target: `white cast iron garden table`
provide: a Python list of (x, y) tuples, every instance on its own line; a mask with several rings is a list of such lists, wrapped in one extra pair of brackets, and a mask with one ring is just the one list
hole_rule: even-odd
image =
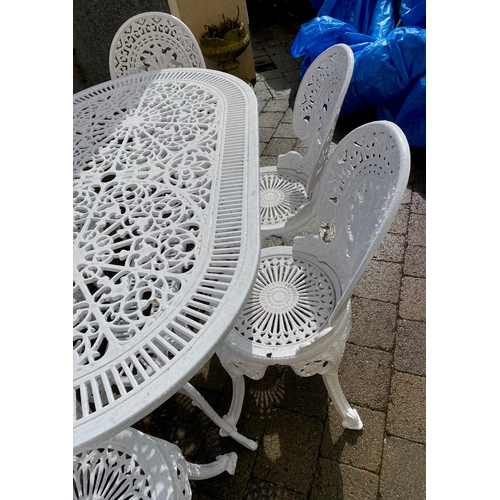
[(259, 224), (258, 110), (256, 97), (251, 87), (233, 75), (196, 68), (162, 70), (123, 77), (98, 85), (74, 95), (74, 326), (73, 334), (74, 372), (74, 453), (87, 449), (138, 421), (178, 391), (209, 359), (230, 330), (242, 307), (256, 275), (260, 251)]

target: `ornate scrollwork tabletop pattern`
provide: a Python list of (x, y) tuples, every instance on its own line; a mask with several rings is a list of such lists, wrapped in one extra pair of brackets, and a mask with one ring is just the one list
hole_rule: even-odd
[[(234, 77), (212, 71), (175, 69), (129, 76), (88, 89), (74, 96), (74, 231), (74, 328), (73, 332), (75, 427), (75, 446), (84, 446), (104, 432), (92, 430), (94, 420), (106, 413), (122, 428), (148, 412), (127, 402), (131, 393), (140, 392), (146, 385), (150, 401), (164, 400), (175, 391), (200, 359), (213, 353), (216, 345), (243, 303), (258, 265), (259, 244), (258, 225), (258, 147), (255, 97)], [(163, 386), (150, 384), (161, 377)], [(247, 236), (256, 242), (254, 246), (247, 243)], [(225, 319), (219, 315), (223, 303)]]

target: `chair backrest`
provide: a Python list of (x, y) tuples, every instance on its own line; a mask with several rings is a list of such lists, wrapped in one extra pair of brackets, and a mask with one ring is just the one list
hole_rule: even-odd
[(309, 235), (295, 239), (294, 248), (314, 255), (332, 268), (339, 279), (342, 295), (336, 306), (336, 311), (345, 304), (390, 227), (405, 193), (410, 171), (410, 152), (408, 142), (404, 134), (396, 124), (386, 121), (375, 121), (358, 127), (347, 135), (337, 144), (321, 173), (318, 184), (310, 202), (321, 221), (330, 225), (334, 235), (330, 242), (326, 243), (317, 236)]
[(321, 155), (322, 148), (325, 144), (329, 147), (332, 139), (339, 113), (351, 80), (354, 64), (354, 56), (349, 46), (344, 44), (337, 44), (323, 51), (310, 65), (301, 81), (295, 100), (293, 115), (293, 128), (295, 133), (299, 138), (307, 141), (308, 149), (303, 159), (303, 169), (310, 173), (307, 189), (309, 195), (313, 192), (317, 179), (316, 173), (320, 170), (326, 160), (326, 155)]
[(204, 58), (196, 38), (187, 26), (179, 19), (169, 14), (161, 12), (145, 12), (132, 17), (121, 26), (115, 35), (111, 44), (109, 58), (109, 66), (111, 78), (115, 78), (144, 71), (177, 67), (206, 67)]

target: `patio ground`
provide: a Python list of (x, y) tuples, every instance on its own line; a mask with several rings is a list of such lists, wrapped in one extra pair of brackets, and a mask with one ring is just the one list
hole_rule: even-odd
[[(347, 399), (358, 411), (365, 425), (361, 431), (344, 430), (320, 377), (300, 378), (287, 368), (271, 367), (261, 381), (247, 381), (245, 402), (237, 430), (260, 443), (256, 451), (248, 450), (229, 438), (221, 438), (212, 422), (184, 396), (178, 394), (134, 426), (139, 429), (177, 444), (190, 462), (209, 463), (222, 453), (237, 451), (238, 461), (235, 476), (224, 474), (214, 478), (192, 483), (193, 500), (251, 500), (262, 499), (285, 500), (423, 500), (425, 496), (426, 433), (425, 416), (426, 373), (425, 354), (426, 304), (425, 235), (426, 210), (425, 175), (425, 150), (412, 149), (412, 170), (405, 197), (391, 229), (355, 291), (353, 298), (353, 327), (340, 369), (340, 380)], [(278, 155), (292, 149), (304, 153), (303, 144), (292, 135), (291, 120), (295, 93), (300, 81), (299, 72), (300, 64), (290, 56), (289, 48), (302, 22), (311, 19), (307, 7), (291, 9), (292, 3), (283, 1), (268, 12), (252, 10), (255, 1), (249, 3), (253, 48), (257, 77), (254, 87), (259, 103), (261, 165), (275, 165)], [(231, 396), (231, 381), (214, 355), (192, 382), (222, 416), (228, 410)], [(354, 127), (375, 117), (364, 115), (339, 120), (334, 139), (335, 144)]]

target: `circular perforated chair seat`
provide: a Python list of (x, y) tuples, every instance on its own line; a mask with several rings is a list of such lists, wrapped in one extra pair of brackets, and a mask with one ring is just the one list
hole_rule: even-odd
[(253, 289), (241, 314), (228, 338), (229, 342), (241, 352), (246, 352), (252, 358), (259, 357), (275, 363), (294, 355), (318, 333), (324, 329), (334, 309), (337, 298), (340, 294), (339, 280), (329, 267), (316, 260), (313, 256), (292, 251), (292, 247), (271, 247), (262, 250), (258, 273)]
[(304, 205), (308, 200), (305, 182), (291, 174), (280, 174), (273, 172), (260, 174), (260, 201), (261, 223), (264, 230), (268, 226), (284, 223), (288, 218), (296, 213), (300, 207)]
[(188, 469), (187, 464), (179, 448), (171, 443), (151, 437), (133, 428), (127, 428), (100, 446), (75, 455), (73, 461), (73, 500), (166, 500), (191, 499), (191, 490), (188, 478)]

